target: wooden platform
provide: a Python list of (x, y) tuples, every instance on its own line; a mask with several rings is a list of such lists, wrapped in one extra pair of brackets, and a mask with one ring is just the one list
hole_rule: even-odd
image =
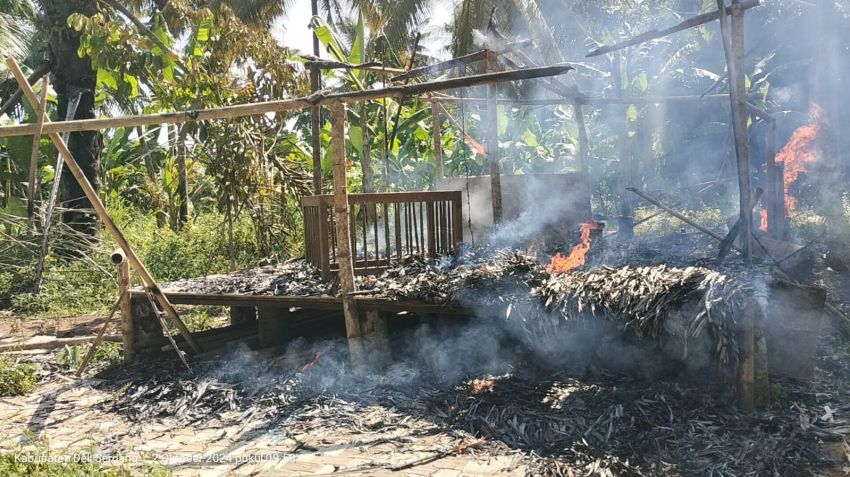
[[(230, 337), (234, 340), (256, 335), (260, 346), (272, 346), (283, 345), (307, 329), (334, 334), (333, 322), (342, 323), (343, 306), (341, 298), (332, 296), (256, 295), (245, 294), (174, 292), (165, 291), (170, 303), (178, 305), (223, 306), (230, 308), (231, 324), (226, 329), (192, 333), (206, 352), (226, 344)], [(360, 296), (354, 298), (354, 302), (363, 319), (361, 325), (365, 339), (379, 342), (386, 339), (387, 321), (402, 314), (458, 317), (471, 316), (470, 310), (460, 306), (429, 303), (421, 301), (403, 301)], [(162, 325), (153, 310), (153, 305), (144, 291), (131, 290), (127, 292), (129, 306), (125, 307), (127, 315), (123, 329), (125, 345), (131, 343), (129, 356), (132, 360), (134, 355), (156, 353), (168, 348)], [(178, 337), (176, 341), (183, 350), (183, 339)], [(250, 328), (252, 332), (246, 333), (246, 328)]]

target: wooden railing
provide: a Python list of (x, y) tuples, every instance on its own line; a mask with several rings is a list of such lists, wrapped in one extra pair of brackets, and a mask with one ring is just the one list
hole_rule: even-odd
[[(349, 195), (351, 248), (354, 259), (355, 273), (363, 275), (380, 273), (396, 261), (411, 255), (420, 255), (430, 257), (454, 252), (463, 238), (461, 191), (440, 191), (436, 192), (408, 192), (353, 194)], [(337, 238), (335, 230), (332, 195), (307, 196), (301, 200), (304, 217), (305, 251), (307, 260), (322, 271), (323, 278), (328, 279), (338, 270), (337, 255)]]

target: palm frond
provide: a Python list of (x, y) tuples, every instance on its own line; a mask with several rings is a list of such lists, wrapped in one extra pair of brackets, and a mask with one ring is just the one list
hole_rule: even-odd
[(218, 0), (232, 9), (235, 14), (242, 22), (255, 26), (260, 26), (268, 28), (272, 23), (276, 19), (284, 13), (292, 0)]

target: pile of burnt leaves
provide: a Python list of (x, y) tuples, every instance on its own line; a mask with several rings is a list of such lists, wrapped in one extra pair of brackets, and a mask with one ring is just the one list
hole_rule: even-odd
[(505, 442), (509, 447), (530, 451), (529, 475), (589, 476), (706, 475), (817, 475), (817, 470), (834, 463), (824, 456), (822, 441), (840, 439), (840, 435), (830, 430), (823, 414), (830, 397), (815, 393), (803, 386), (782, 386), (788, 393), (784, 402), (764, 412), (747, 413), (736, 407), (735, 402), (700, 383), (688, 383), (680, 380), (648, 382), (619, 378), (584, 380), (553, 376), (544, 379), (516, 375), (475, 379), (434, 401), (436, 407), (450, 410), (454, 425), (480, 437)]
[(98, 377), (110, 386), (120, 386), (113, 400), (103, 404), (108, 410), (121, 414), (133, 421), (142, 421), (153, 418), (173, 417), (183, 424), (216, 418), (229, 411), (235, 411), (257, 406), (285, 406), (295, 400), (297, 383), (292, 379), (292, 374), (275, 375), (264, 368), (271, 368), (271, 361), (250, 363), (238, 360), (195, 361), (190, 370), (180, 366), (172, 359), (162, 358), (127, 367), (119, 375), (111, 376), (112, 371), (108, 370)]
[(741, 281), (722, 273), (701, 267), (676, 268), (661, 265), (657, 266), (615, 268), (605, 266), (592, 270), (553, 275), (534, 292), (544, 303), (547, 310), (555, 311), (568, 322), (587, 318), (614, 321), (639, 338), (659, 340), (669, 335), (678, 335), (684, 344), (686, 353), (688, 340), (710, 336), (716, 364), (720, 370), (733, 375), (738, 366), (739, 352), (737, 340), (739, 316), (753, 296), (753, 291)]
[(520, 251), (511, 249), (501, 249), (491, 253), (478, 247), (469, 249), (458, 257), (444, 257), (433, 260), (425, 260), (420, 257), (410, 257), (378, 276), (358, 277), (358, 289), (364, 294), (382, 298), (398, 300), (418, 300), (441, 304), (452, 303), (480, 306), (502, 301), (509, 296), (527, 296), (529, 291), (543, 282), (547, 274), (535, 258)]
[(374, 403), (389, 402), (394, 406), (415, 409), (425, 408), (417, 394), (434, 381), (406, 366), (397, 365), (381, 373), (360, 375), (352, 372), (347, 362), (347, 349), (343, 341), (310, 343), (295, 341), (282, 356), (265, 351), (253, 351), (241, 346), (213, 359), (190, 361), (191, 369), (182, 368), (174, 359), (149, 360), (129, 366), (104, 370), (97, 377), (104, 387), (113, 391), (114, 398), (100, 405), (106, 410), (120, 414), (135, 422), (159, 418), (172, 418), (183, 424), (213, 420), (244, 423), (248, 417), (255, 421), (271, 418), (278, 419), (291, 412), (302, 412), (311, 406), (319, 406), (333, 400)]
[(319, 270), (304, 259), (296, 259), (283, 263), (250, 268), (228, 273), (174, 281), (163, 285), (164, 292), (183, 292), (213, 294), (275, 295), (296, 295), (303, 296), (328, 295), (331, 290), (331, 284), (322, 281)]
[(310, 296), (328, 295), (332, 293), (332, 288), (333, 284), (322, 280), (319, 270), (305, 260), (301, 259), (288, 263), (284, 271), (275, 278), (272, 283), (272, 290), (275, 295)]

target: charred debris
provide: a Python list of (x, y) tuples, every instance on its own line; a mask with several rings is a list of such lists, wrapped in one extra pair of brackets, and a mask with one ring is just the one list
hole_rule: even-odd
[[(355, 373), (350, 366), (346, 341), (337, 338), (295, 339), (283, 349), (250, 350), (244, 343), (228, 346), (224, 352), (194, 360), (189, 371), (171, 359), (145, 360), (118, 371), (102, 371), (103, 385), (119, 391), (106, 408), (139, 422), (153, 418), (172, 418), (183, 425), (212, 420), (261, 433), (294, 434), (333, 422), (367, 432), (393, 425), (415, 435), (448, 431), (458, 439), (456, 449), (435, 449), (435, 457), (470, 451), (517, 454), (530, 475), (582, 476), (587, 475), (817, 475), (836, 461), (824, 451), (824, 443), (843, 444), (841, 430), (849, 424), (834, 417), (850, 410), (846, 402), (849, 368), (832, 354), (831, 337), (820, 351), (817, 369), (806, 382), (773, 376), (771, 401), (755, 414), (741, 408), (733, 391), (740, 361), (736, 318), (750, 301), (764, 304), (770, 272), (731, 261), (714, 270), (701, 260), (678, 263), (669, 258), (659, 265), (658, 243), (610, 244), (589, 254), (587, 268), (565, 273), (548, 273), (535, 252), (526, 249), (470, 247), (458, 255), (428, 259), (409, 257), (378, 275), (357, 277), (358, 296), (420, 301), (472, 310), (468, 320), (453, 322), (424, 320), (391, 335), (392, 363), (368, 373)], [(242, 292), (263, 295), (324, 295), (337, 293), (337, 284), (321, 281), (319, 270), (300, 260), (197, 282), (185, 281), (168, 285), (166, 292), (203, 288), (208, 293)], [(629, 265), (618, 263), (619, 257), (629, 257)]]

